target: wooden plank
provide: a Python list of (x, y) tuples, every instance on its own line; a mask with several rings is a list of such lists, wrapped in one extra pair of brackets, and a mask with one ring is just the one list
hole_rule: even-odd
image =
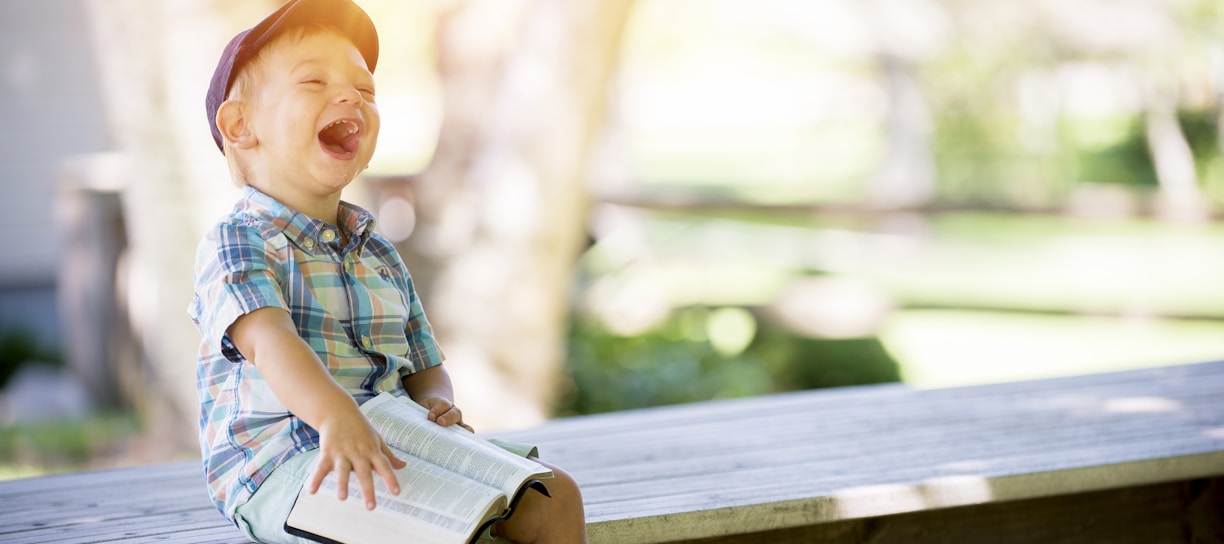
[[(839, 499), (841, 516), (822, 520), (852, 517), (873, 501), (908, 503), (921, 500), (935, 501), (933, 493), (950, 494), (953, 498), (943, 500), (945, 505), (980, 497), (984, 500), (1001, 500), (1158, 481), (1162, 474), (1183, 479), (1201, 477), (1221, 468), (1221, 455), (1217, 452), (1148, 460), (1133, 460), (1124, 462), (1023, 473), (940, 473), (919, 467), (873, 474), (870, 465), (858, 472), (811, 479), (807, 474), (820, 474), (819, 467), (810, 468), (786, 478), (774, 478), (761, 482), (752, 481), (752, 475), (727, 478), (703, 478), (663, 481), (658, 486), (640, 488), (650, 496), (612, 500), (600, 495), (601, 489), (584, 489), (589, 520), (593, 522), (614, 521), (619, 518), (694, 512), (713, 504), (730, 507), (758, 506), (764, 508), (790, 499), (801, 500), (824, 498)], [(897, 507), (890, 512), (874, 511), (856, 515), (891, 513), (905, 510)], [(669, 493), (651, 493), (660, 487), (677, 490)], [(887, 499), (891, 494), (899, 495), (898, 499)], [(1056, 477), (1052, 486), (1045, 481)]]
[(1004, 398), (1023, 399), (1032, 394), (1047, 399), (1063, 399), (1068, 394), (1091, 396), (1099, 392), (1121, 387), (1120, 392), (1141, 388), (1148, 394), (1173, 391), (1205, 382), (1217, 385), (1224, 381), (1224, 361), (1137, 370), (985, 385), (927, 390), (912, 389), (894, 384), (886, 384), (786, 393), (761, 397), (711, 401), (555, 420), (536, 428), (505, 434), (511, 436), (527, 434), (536, 441), (562, 443), (642, 428), (642, 421), (651, 421), (654, 427), (682, 429), (689, 423), (709, 421), (713, 419), (746, 419), (766, 423), (778, 415), (764, 410), (774, 410), (782, 414), (822, 415), (849, 412), (891, 420), (908, 417), (907, 413), (885, 413), (880, 410), (860, 411), (865, 407), (906, 403), (917, 411), (974, 403), (975, 413), (961, 412), (962, 417), (973, 417), (977, 410), (1011, 410), (1000, 402), (976, 402)]
[(803, 544), (814, 542), (829, 544), (856, 544), (864, 542), (875, 544), (914, 544), (960, 542), (1075, 544), (1086, 542), (1107, 542), (1115, 544), (1151, 544), (1188, 542), (1192, 528), (1185, 518), (1189, 497), (1186, 483), (1174, 483), (989, 504), (930, 510), (880, 518), (858, 519), (749, 535), (735, 535), (688, 541), (682, 544), (745, 544), (761, 542), (776, 544)]
[[(949, 389), (917, 390), (894, 384), (785, 394), (557, 420), (533, 429), (497, 434), (540, 445), (544, 457), (568, 469), (584, 488), (591, 541), (644, 543), (723, 538), (749, 531), (779, 535), (805, 527), (852, 534), (881, 517), (892, 519), (913, 512), (967, 508), (1224, 475), (1224, 361), (1126, 372)], [(0, 540), (43, 542), (244, 542), (242, 535), (215, 511), (206, 496), (199, 461), (182, 462), (0, 482)]]
[[(11, 480), (0, 482), (0, 500), (5, 500), (13, 496), (25, 496), (30, 493), (37, 493), (52, 490), (77, 490), (84, 485), (101, 487), (139, 481), (164, 482), (168, 480), (193, 479), (200, 483), (204, 482), (199, 460), (188, 462), (147, 464), (134, 471), (129, 467), (54, 474), (36, 477)], [(193, 464), (197, 470), (195, 474), (187, 474), (182, 470), (184, 464)]]
[[(903, 403), (877, 403), (877, 408), (861, 405), (858, 410), (891, 415), (893, 409), (912, 410), (914, 414), (891, 417), (884, 415), (853, 418), (813, 411), (804, 411), (808, 420), (780, 417), (775, 421), (754, 422), (742, 420), (675, 422), (653, 420), (649, 425), (617, 432), (606, 431), (562, 442), (536, 439), (546, 457), (567, 458), (567, 467), (577, 471), (587, 464), (606, 467), (608, 458), (629, 462), (693, 452), (693, 444), (700, 444), (703, 452), (749, 450), (751, 446), (782, 445), (818, 440), (842, 443), (867, 443), (889, 446), (890, 440), (903, 442), (957, 439), (979, 433), (999, 434), (1071, 425), (1113, 425), (1109, 421), (1139, 421), (1144, 414), (1123, 413), (1111, 414), (1105, 411), (1110, 398), (1061, 399), (1046, 397), (1037, 400), (1053, 407), (1023, 407), (1018, 400), (998, 399), (998, 404), (1012, 406), (1010, 411), (1004, 408), (974, 408), (974, 414), (966, 415), (964, 404), (950, 404), (941, 407), (925, 398), (910, 399)], [(1205, 413), (1218, 413), (1218, 405), (1210, 404), (1219, 396), (1210, 391), (1196, 397), (1171, 398), (1174, 413), (1156, 417), (1166, 424), (1194, 427), (1198, 424), (1184, 419), (1196, 408)], [(1120, 392), (1113, 399), (1136, 398), (1143, 403), (1145, 398)], [(1150, 401), (1165, 402), (1168, 398), (1148, 396)], [(918, 431), (938, 429), (925, 435)], [(884, 432), (884, 437), (871, 437)]]
[[(965, 405), (958, 403), (939, 403), (940, 398), (909, 398), (903, 403), (878, 402), (871, 406), (858, 406), (858, 412), (868, 411), (876, 415), (853, 420), (830, 413), (831, 423), (826, 423), (824, 411), (804, 411), (806, 418), (820, 417), (821, 422), (779, 418), (756, 423), (729, 419), (721, 421), (662, 421), (657, 417), (649, 418), (651, 425), (642, 425), (616, 433), (615, 440), (607, 439), (612, 433), (607, 431), (562, 442), (551, 442), (547, 439), (535, 440), (561, 456), (571, 451), (586, 453), (587, 442), (601, 443), (607, 448), (600, 451), (622, 459), (627, 455), (649, 456), (669, 453), (669, 445), (675, 451), (683, 451), (691, 434), (704, 446), (722, 447), (739, 445), (747, 438), (754, 444), (800, 442), (816, 438), (859, 438), (888, 441), (890, 436), (903, 436), (892, 432), (888, 436), (871, 438), (872, 434), (884, 431), (906, 431), (911, 425), (931, 430), (936, 424), (941, 432), (926, 434), (940, 440), (950, 435), (965, 434), (1006, 426), (999, 431), (1013, 433), (1017, 428), (1064, 425), (1063, 420), (1077, 425), (1081, 420), (1092, 426), (1111, 416), (1104, 409), (1109, 400), (1083, 397), (1076, 399), (1040, 398), (1028, 404), (1050, 405), (1036, 408), (1023, 406), (1008, 399), (995, 399), (996, 408), (973, 406), (973, 413), (967, 413)], [(1172, 400), (1175, 404), (1189, 402), (1201, 404), (1219, 397), (1214, 394), (1224, 382), (1203, 386), (1207, 391), (1198, 396)], [(1169, 410), (1179, 412), (1175, 418), (1163, 418), (1173, 424), (1198, 424), (1179, 421), (1191, 406)], [(1111, 417), (1116, 420), (1133, 421), (1135, 414), (1122, 413)], [(1203, 405), (1203, 410), (1213, 414), (1219, 406)], [(891, 408), (901, 408), (915, 414), (895, 414)], [(921, 433), (910, 433), (902, 439), (923, 438)], [(584, 458), (575, 456), (573, 467), (578, 468)], [(1125, 398), (1129, 391), (1118, 391), (1115, 397)], [(764, 404), (758, 404), (756, 408), (768, 409)]]
[[(580, 464), (566, 465), (572, 472), (585, 474), (584, 483), (599, 484), (608, 481), (624, 483), (686, 473), (700, 473), (708, 468), (698, 461), (715, 463), (711, 470), (771, 466), (797, 459), (807, 462), (819, 461), (856, 463), (861, 456), (870, 455), (881, 460), (914, 451), (935, 457), (923, 459), (926, 463), (981, 462), (978, 458), (1040, 451), (1054, 445), (1070, 448), (1095, 445), (1106, 447), (1114, 443), (1129, 447), (1160, 450), (1172, 447), (1178, 442), (1212, 449), (1219, 441), (1214, 436), (1177, 422), (1161, 421), (1165, 425), (1154, 425), (1152, 418), (1120, 418), (1083, 424), (1067, 418), (1027, 419), (1018, 416), (1014, 421), (991, 421), (980, 426), (924, 425), (916, 432), (902, 429), (881, 437), (874, 437), (869, 433), (846, 435), (816, 431), (804, 435), (801, 428), (790, 434), (784, 429), (778, 430), (774, 441), (748, 440), (738, 448), (735, 440), (741, 430), (714, 427), (709, 430), (710, 437), (702, 441), (677, 435), (674, 443), (663, 446), (619, 451), (613, 456), (602, 450)], [(633, 437), (621, 436), (619, 443), (631, 441)], [(1023, 428), (1036, 419), (1040, 425)], [(1218, 411), (1221, 401), (1213, 401)]]
[[(1101, 426), (1093, 433), (1082, 427), (1055, 429), (1042, 433), (1021, 433), (993, 436), (982, 435), (953, 441), (949, 444), (897, 441), (848, 445), (840, 449), (827, 444), (787, 445), (773, 450), (733, 451), (710, 455), (695, 451), (660, 460), (656, 464), (628, 458), (623, 466), (573, 472), (584, 475), (583, 483), (590, 485), (632, 485), (661, 478), (700, 477), (710, 474), (773, 468), (798, 464), (837, 473), (853, 472), (864, 465), (863, 460), (870, 459), (873, 465), (883, 465), (894, 470), (908, 470), (915, 466), (945, 473), (1015, 468), (1024, 471), (1041, 467), (1033, 466), (1050, 453), (1055, 457), (1048, 462), (1058, 463), (1059, 458), (1083, 451), (1088, 463), (1171, 454), (1190, 454), (1220, 448), (1219, 439), (1203, 433), (1188, 433), (1183, 430), (1140, 423), (1108, 427)], [(913, 452), (921, 452), (922, 458), (915, 461)], [(1066, 463), (1078, 462), (1068, 456)]]
[[(835, 520), (854, 519), (858, 516), (867, 515), (880, 516), (938, 507), (956, 503), (945, 499), (938, 501), (929, 501), (924, 493), (924, 486), (881, 485), (851, 488), (843, 493), (843, 497), (819, 497), (786, 501), (761, 502), (745, 505), (661, 515), (627, 516), (591, 524), (592, 542), (666, 542), (678, 539), (746, 532), (773, 530), (782, 527), (798, 527)], [(972, 490), (988, 489), (989, 482), (981, 482), (968, 488)], [(994, 500), (987, 495), (981, 500)], [(970, 499), (966, 504), (977, 504)], [(1076, 486), (1067, 486), (1077, 491)]]
[[(121, 524), (129, 520), (159, 519), (180, 522), (197, 520), (214, 521), (222, 520), (221, 516), (199, 492), (187, 494), (177, 490), (168, 490), (147, 498), (137, 499), (125, 494), (119, 498), (107, 500), (63, 501), (50, 506), (35, 508), (24, 508), (4, 515), (4, 522), (0, 534), (33, 530), (49, 532), (64, 531), (71, 532), (76, 527), (104, 520), (113, 524)], [(104, 493), (96, 488), (88, 488), (81, 491), (99, 499)]]
[[(945, 496), (937, 506), (957, 505), (957, 493), (972, 498), (974, 489), (990, 500), (1003, 500), (1224, 473), (1224, 403), (1224, 365), (1214, 363), (1165, 369), (979, 387), (924, 391), (866, 388), (820, 398), (808, 394), (724, 402), (708, 411), (684, 407), (656, 410), (648, 420), (633, 421), (631, 414), (611, 415), (595, 426), (603, 433), (587, 438), (552, 429), (568, 442), (557, 445), (556, 460), (583, 483), (593, 542), (650, 542), (715, 535), (732, 530), (759, 530), (927, 508), (932, 486)], [(608, 445), (585, 464), (577, 455), (588, 440)], [(811, 424), (812, 414), (829, 414), (830, 425)], [(737, 449), (740, 437), (751, 429), (751, 438)], [(546, 456), (554, 444), (539, 440)], [(781, 412), (778, 418), (758, 417)]]

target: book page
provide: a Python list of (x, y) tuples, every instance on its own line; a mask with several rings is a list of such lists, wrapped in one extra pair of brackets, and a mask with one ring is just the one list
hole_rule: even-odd
[(501, 512), (507, 507), (507, 499), (497, 490), (465, 478), (397, 450), (396, 455), (410, 464), (395, 472), (401, 488), (400, 496), (391, 495), (382, 479), (374, 476), (376, 507), (373, 511), (365, 510), (363, 496), (354, 476), (350, 475), (348, 498), (342, 502), (336, 496), (338, 482), (334, 473), (329, 473), (315, 494), (302, 490), (286, 522), (287, 526), (339, 542), (381, 541), (388, 535), (401, 535), (413, 541), (434, 544), (467, 542), (484, 520)]
[(427, 419), (428, 411), (410, 399), (398, 397), (389, 393), (383, 393), (361, 406), (362, 411), (391, 447), (396, 448), (477, 481), (498, 489), (511, 497), (528, 478), (552, 478), (551, 470), (538, 463), (512, 454), (458, 426), (442, 427)]

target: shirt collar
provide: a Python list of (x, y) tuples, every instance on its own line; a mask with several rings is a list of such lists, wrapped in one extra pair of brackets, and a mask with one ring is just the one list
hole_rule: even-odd
[(326, 236), (325, 231), (332, 230), (334, 235), (338, 226), (348, 233), (349, 243), (345, 251), (363, 246), (374, 229), (374, 217), (366, 209), (341, 200), (338, 211), (338, 218), (340, 225), (332, 225), (298, 212), (251, 186), (246, 186), (234, 212), (251, 213), (272, 224), (283, 232), (290, 241), (300, 249), (313, 254), (323, 245), (331, 242), (328, 238), (339, 240), (339, 236)]

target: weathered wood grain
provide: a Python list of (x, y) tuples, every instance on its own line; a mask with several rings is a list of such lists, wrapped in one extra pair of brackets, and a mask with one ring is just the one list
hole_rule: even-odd
[[(1224, 361), (1085, 376), (947, 389), (919, 390), (896, 384), (773, 395), (556, 420), (540, 427), (498, 435), (538, 444), (544, 457), (568, 469), (583, 486), (592, 543), (700, 542), (706, 544), (765, 538), (779, 542), (922, 541), (923, 531), (944, 531), (945, 536), (999, 527), (1011, 536), (999, 542), (1073, 541), (1076, 534), (1163, 541), (1183, 519), (1170, 512), (1187, 509), (1187, 500), (1164, 501), (1191, 482), (1224, 476)], [(215, 511), (206, 496), (199, 462), (187, 461), (0, 482), (0, 541), (60, 543), (87, 542), (246, 542), (241, 534)], [(1123, 528), (1101, 528), (1074, 515), (1113, 520)]]

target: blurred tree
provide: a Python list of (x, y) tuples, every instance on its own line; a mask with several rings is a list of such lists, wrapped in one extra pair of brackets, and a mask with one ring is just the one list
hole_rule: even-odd
[(886, 148), (877, 170), (867, 182), (869, 202), (879, 208), (904, 207), (922, 207), (935, 198), (936, 181), (935, 160), (931, 142), (932, 118), (925, 91), (916, 79), (920, 63), (936, 54), (944, 46), (948, 29), (946, 8), (933, 1), (871, 0), (860, 4), (864, 20), (873, 38), (876, 63), (881, 74), (886, 98)]
[(1154, 165), (1161, 192), (1161, 213), (1169, 218), (1185, 220), (1205, 220), (1208, 212), (1207, 204), (1200, 186), (1192, 149), (1178, 119), (1179, 98), (1176, 89), (1155, 88), (1148, 91), (1145, 117), (1147, 146)]
[(472, 0), (446, 5), (438, 29), (438, 69), (443, 85), (445, 114), (433, 161), (415, 182), (416, 229), (400, 248), (421, 289), (430, 319), (447, 355), (457, 386), (457, 398), (478, 428), (529, 423), (547, 418), (554, 404), (562, 363), (572, 270), (585, 241), (587, 157), (603, 121), (609, 84), (616, 67), (622, 33), (633, 2), (628, 0)]
[(879, 61), (884, 77), (888, 100), (887, 115), (887, 148), (879, 168), (869, 182), (870, 203), (879, 208), (904, 207), (920, 207), (929, 203), (935, 197), (935, 160), (930, 142), (931, 124), (930, 115), (923, 92), (915, 80), (913, 63), (889, 53), (883, 53)]
[(122, 198), (129, 247), (122, 266), (129, 287), (126, 302), (144, 366), (142, 397), (128, 400), (136, 408), (150, 437), (148, 456), (154, 459), (196, 450), (198, 410), (195, 373), (199, 336), (185, 311), (191, 297), (194, 254), (201, 232), (232, 205), (237, 192), (207, 128), (203, 108), (204, 93), (218, 55), (228, 38), (277, 6), (279, 1), (190, 0), (168, 3), (152, 0), (91, 0), (87, 2), (106, 109), (116, 144), (116, 159), (123, 173)]

